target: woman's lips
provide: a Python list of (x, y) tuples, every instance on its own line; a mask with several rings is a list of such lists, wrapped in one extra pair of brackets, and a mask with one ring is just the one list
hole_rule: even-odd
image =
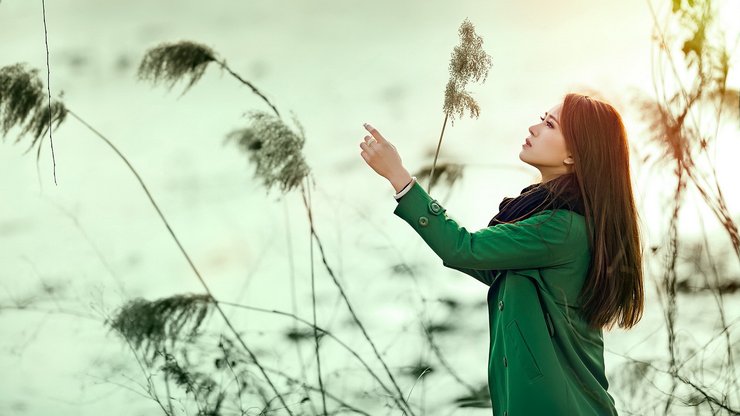
[(525, 139), (525, 144), (521, 145), (524, 147), (532, 147), (532, 145), (528, 138)]

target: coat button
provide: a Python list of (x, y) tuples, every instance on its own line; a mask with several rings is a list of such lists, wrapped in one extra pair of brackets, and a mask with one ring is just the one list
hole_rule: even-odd
[(432, 199), (434, 200), (429, 201), (428, 207), (429, 211), (430, 212), (435, 215), (439, 215), (443, 210), (442, 206), (440, 205), (436, 199)]
[(418, 221), (421, 226), (426, 226), (428, 223), (428, 218), (424, 216), (420, 216)]
[(503, 358), (503, 361), (505, 367), (509, 366), (507, 364), (507, 359), (505, 355)]
[(500, 311), (503, 310), (504, 306), (504, 302), (501, 300), (499, 300), (498, 305), (498, 307)]

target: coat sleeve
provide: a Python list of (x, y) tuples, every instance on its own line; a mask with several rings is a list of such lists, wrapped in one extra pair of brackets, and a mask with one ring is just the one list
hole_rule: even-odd
[(458, 269), (478, 279), (479, 274), (471, 270), (482, 271), (499, 269), (525, 269), (557, 266), (569, 263), (582, 254), (581, 250), (588, 249), (582, 216), (565, 209), (545, 210), (526, 219), (512, 224), (499, 224), (471, 232), (457, 223), (436, 200), (432, 198), (418, 183), (414, 183), (410, 190), (398, 200), (394, 213), (410, 225), (443, 262), (443, 266)]
[(481, 282), (487, 286), (490, 286), (493, 280), (493, 276), (495, 271), (489, 270), (480, 270), (462, 267), (453, 266), (443, 261), (443, 266), (456, 270), (457, 270), (470, 276)]

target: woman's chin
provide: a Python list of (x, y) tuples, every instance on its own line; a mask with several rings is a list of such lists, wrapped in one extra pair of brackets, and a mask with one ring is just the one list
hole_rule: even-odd
[(537, 164), (535, 163), (526, 156), (522, 155), (525, 153), (525, 150), (522, 150), (519, 155), (519, 159), (526, 164), (535, 168), (539, 169)]

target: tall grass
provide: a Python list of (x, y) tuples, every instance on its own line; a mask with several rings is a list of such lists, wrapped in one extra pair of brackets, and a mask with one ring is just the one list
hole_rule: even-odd
[[(648, 142), (656, 151), (637, 157), (657, 176), (670, 171), (675, 179), (675, 186), (668, 197), (673, 205), (667, 211), (668, 232), (664, 241), (650, 248), (654, 257), (660, 256), (663, 268), (655, 277), (655, 283), (666, 326), (668, 362), (636, 360), (628, 357), (621, 374), (632, 400), (625, 399), (634, 414), (673, 414), (678, 405), (713, 414), (740, 414), (740, 386), (737, 375), (736, 352), (732, 340), (739, 318), (730, 321), (724, 298), (728, 287), (737, 290), (737, 281), (729, 285), (722, 283), (720, 270), (721, 258), (713, 257), (703, 219), (699, 214), (681, 212), (687, 198), (696, 195), (722, 226), (735, 261), (740, 259), (740, 234), (727, 205), (715, 168), (714, 150), (720, 125), (727, 121), (735, 123), (739, 114), (740, 93), (727, 87), (730, 55), (718, 26), (717, 3), (707, 0), (685, 1), (673, 0), (665, 23), (662, 27), (650, 0), (648, 4), (654, 23), (657, 51), (652, 52), (654, 97), (636, 96), (634, 102), (647, 126)], [(698, 293), (690, 287), (701, 287), (712, 294), (720, 327), (705, 345), (693, 346), (681, 341), (678, 335), (683, 329), (677, 319), (679, 307), (679, 294), (684, 293), (689, 299)], [(698, 241), (689, 241), (679, 233), (679, 221), (701, 221), (703, 237)], [(725, 340), (724, 356), (712, 356), (707, 363), (701, 353), (720, 338)], [(647, 389), (647, 384), (666, 379), (670, 386), (667, 392)], [(709, 129), (700, 122), (704, 116), (712, 121)], [(711, 312), (702, 307), (701, 314)], [(658, 398), (649, 398), (652, 392)]]
[[(329, 340), (345, 350), (361, 367), (398, 411), (412, 416), (419, 407), (410, 402), (415, 385), (437, 367), (424, 358), (404, 371), (416, 380), (405, 392), (374, 342), (331, 265), (314, 223), (311, 199), (312, 172), (302, 153), (307, 137), (297, 118), (292, 128), (286, 124), (276, 106), (260, 89), (230, 68), (214, 49), (192, 41), (160, 44), (146, 52), (138, 68), (138, 79), (171, 87), (184, 80), (186, 93), (202, 78), (210, 63), (216, 64), (262, 100), (271, 111), (250, 111), (244, 127), (235, 129), (225, 138), (247, 156), (256, 177), (268, 192), (276, 188), (282, 195), (298, 190), (301, 194), (310, 228), (312, 321), (293, 313), (222, 301), (214, 296), (131, 163), (110, 140), (58, 100), (51, 99), (47, 61), (47, 105), (37, 71), (18, 64), (0, 68), (0, 125), (4, 138), (15, 126), (21, 130), (16, 143), (25, 135), (31, 138), (27, 152), (37, 147), (37, 163), (44, 137), (71, 115), (112, 148), (133, 173), (205, 290), (204, 294), (179, 294), (155, 300), (129, 299), (104, 323), (124, 339), (146, 381), (142, 391), (168, 416), (195, 413), (199, 415), (248, 414), (260, 402), (259, 414), (283, 411), (292, 415), (295, 407), (313, 401), (309, 392), (321, 394), (322, 414), (349, 412), (370, 415), (323, 384), (320, 343)], [(740, 237), (713, 167), (712, 153), (721, 121), (737, 119), (740, 93), (727, 87), (730, 53), (710, 35), (717, 17), (711, 1), (673, 1), (671, 15), (687, 34), (677, 47), (668, 44), (667, 37), (648, 1), (656, 26), (659, 58), (668, 60), (671, 72), (656, 70), (655, 97), (640, 97), (635, 100), (651, 130), (650, 142), (660, 150), (657, 157), (643, 159), (656, 169), (671, 169), (676, 178), (668, 220), (670, 229), (664, 244), (651, 248), (654, 255), (663, 255), (663, 270), (656, 283), (666, 323), (668, 362), (628, 359), (617, 382), (634, 400), (626, 400), (629, 414), (672, 414), (679, 404), (715, 414), (737, 414), (740, 410), (740, 393), (732, 337), (737, 319), (728, 316), (724, 296), (738, 289), (738, 283), (727, 278), (727, 269), (709, 248), (709, 238), (705, 232), (701, 241), (687, 243), (678, 232), (681, 209), (690, 192), (696, 192), (725, 230), (734, 259), (740, 260)], [(465, 87), (466, 83), (486, 78), (491, 58), (481, 49), (482, 41), (467, 18), (460, 29), (461, 44), (453, 52), (444, 106), (445, 117), (433, 164), (418, 174), (429, 177), (429, 190), (442, 177), (450, 186), (462, 178), (462, 164), (436, 164), (447, 120), (468, 112), (476, 118), (481, 109)], [(297, 326), (284, 334), (287, 342), (313, 341), (317, 368), (317, 385), (264, 363), (223, 311), (227, 309), (285, 317)], [(338, 335), (317, 324), (313, 246), (316, 242), (323, 266), (381, 367), (379, 371)], [(677, 317), (679, 294), (709, 291), (714, 301), (721, 327), (704, 346), (681, 345)], [(487, 386), (470, 384), (446, 359), (433, 337), (455, 329), (450, 324), (429, 322), (419, 318), (422, 335), (441, 366), (467, 393), (455, 401), (458, 407), (490, 407)], [(724, 340), (723, 357), (712, 357), (716, 379), (704, 381), (701, 352), (717, 340)], [(205, 319), (216, 311), (230, 328), (230, 334), (213, 333)], [(294, 402), (272, 380), (280, 380), (305, 394)], [(646, 387), (665, 376), (672, 382), (669, 392), (655, 392)], [(714, 118), (714, 133), (700, 130), (701, 115), (709, 112)], [(682, 252), (688, 252), (695, 278), (682, 274)], [(0, 309), (29, 310), (34, 298), (12, 305), (0, 305)], [(672, 74), (680, 87), (675, 91), (666, 90), (666, 76)], [(691, 73), (692, 85), (683, 85), (678, 69)], [(676, 48), (682, 53), (682, 63), (674, 55)], [(403, 262), (396, 272), (411, 269)]]
[[(175, 234), (172, 228), (141, 177), (131, 163), (110, 140), (93, 127), (86, 121), (70, 110), (60, 101), (56, 101), (48, 107), (44, 107), (42, 101), (42, 83), (38, 77), (38, 69), (27, 69), (25, 64), (17, 64), (0, 68), (0, 122), (4, 138), (13, 127), (19, 127), (21, 131), (17, 138), (16, 143), (26, 134), (31, 134), (31, 144), (26, 152), (35, 145), (39, 147), (38, 156), (42, 141), (39, 140), (55, 120), (57, 129), (67, 114), (71, 115), (102, 140), (116, 153), (127, 166), (145, 192), (147, 197), (203, 287), (209, 296), (213, 297), (206, 282)], [(233, 326), (228, 318), (216, 302), (215, 307), (235, 337), (250, 356), (255, 365), (260, 368), (257, 358)], [(266, 372), (262, 371), (264, 377), (284, 406), (289, 414), (292, 414)], [(47, 108), (51, 109), (50, 113)]]
[(449, 65), (450, 77), (446, 86), (444, 94), (443, 112), (445, 116), (440, 136), (429, 176), (429, 184), (426, 191), (431, 194), (431, 188), (434, 182), (434, 172), (448, 118), (454, 127), (454, 116), (461, 117), (467, 109), (471, 118), (480, 116), (480, 108), (477, 102), (465, 88), (469, 82), (486, 81), (491, 64), (491, 58), (482, 48), (483, 41), (482, 37), (476, 34), (474, 25), (466, 18), (461, 25), (458, 31), (461, 43), (454, 48)]

